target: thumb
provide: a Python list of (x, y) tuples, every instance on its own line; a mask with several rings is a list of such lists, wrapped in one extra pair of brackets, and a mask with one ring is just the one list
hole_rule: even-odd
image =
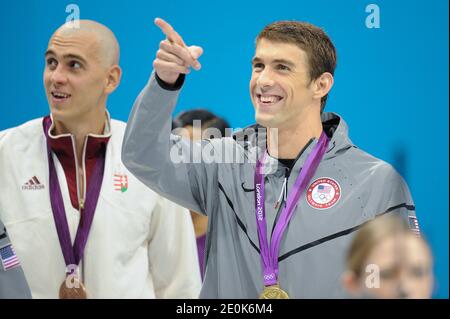
[(197, 46), (191, 46), (187, 48), (189, 51), (192, 57), (195, 61), (193, 65), (193, 66), (195, 70), (199, 70), (201, 68), (201, 64), (196, 60), (203, 54), (203, 50), (201, 47)]
[(191, 46), (187, 48), (191, 54), (191, 55), (194, 59), (198, 59), (203, 53), (203, 49), (201, 47), (197, 46)]

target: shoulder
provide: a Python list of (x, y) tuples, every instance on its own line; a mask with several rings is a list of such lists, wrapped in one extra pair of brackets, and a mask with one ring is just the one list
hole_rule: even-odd
[(409, 187), (403, 178), (391, 164), (359, 149), (356, 148), (351, 151), (354, 153), (351, 159), (347, 163), (350, 173), (359, 185), (365, 185), (366, 189), (368, 189), (373, 196), (380, 196), (384, 198), (389, 198), (394, 199), (394, 203), (401, 199), (402, 202), (405, 199), (407, 203), (412, 203)]
[(353, 174), (358, 175), (360, 174), (369, 175), (383, 176), (385, 178), (396, 178), (400, 177), (400, 176), (393, 166), (387, 162), (370, 154), (367, 152), (356, 147), (351, 147), (344, 155), (335, 157), (336, 165), (342, 166), (346, 166)]
[(363, 163), (365, 162), (369, 171), (386, 177), (398, 178), (400, 176), (393, 166), (389, 163), (366, 152), (356, 147), (354, 150), (357, 159)]
[(19, 126), (0, 131), (0, 147), (7, 147), (10, 145), (15, 146), (25, 147), (30, 144), (35, 143), (37, 139), (42, 139), (44, 135), (43, 130), (42, 122), (43, 118), (37, 118), (24, 123)]
[(112, 139), (111, 139), (113, 143), (118, 145), (120, 148), (122, 143), (126, 127), (126, 123), (120, 120), (112, 119), (110, 121), (110, 126)]
[(126, 122), (120, 120), (114, 119), (110, 119), (111, 129), (114, 134), (118, 132), (124, 132), (126, 127)]
[(377, 194), (384, 194), (383, 196), (399, 192), (408, 194), (409, 190), (404, 180), (392, 165), (383, 160), (376, 157), (358, 148), (353, 147), (341, 155), (331, 158), (327, 166), (328, 170), (329, 169), (351, 185), (365, 190), (374, 196)]

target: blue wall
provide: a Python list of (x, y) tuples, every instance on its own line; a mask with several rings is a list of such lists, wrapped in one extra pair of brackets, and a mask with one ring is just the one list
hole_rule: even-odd
[[(316, 1), (287, 0), (269, 1), (183, 1), (179, 0), (161, 1), (85, 1), (75, 1), (81, 11), (81, 18), (94, 19), (107, 25), (114, 31), (120, 42), (122, 51), (121, 65), (124, 71), (121, 85), (109, 100), (109, 109), (113, 117), (126, 120), (134, 99), (147, 80), (152, 68), (152, 61), (162, 36), (152, 21), (157, 15), (165, 18), (183, 35), (186, 43), (204, 46), (203, 69), (189, 76), (176, 111), (197, 107), (205, 107), (225, 117), (233, 127), (243, 127), (253, 121), (253, 111), (248, 92), (254, 38), (265, 25), (275, 20), (288, 19), (304, 20), (321, 26), (328, 32), (337, 47), (339, 60), (335, 78), (335, 84), (326, 109), (341, 114), (350, 126), (350, 136), (359, 147), (393, 164), (407, 180), (414, 198), (422, 231), (431, 244), (435, 258), (437, 282), (435, 296), (448, 298), (448, 164), (449, 160), (448, 119), (449, 106), (448, 93), (449, 78), (448, 5), (448, 0), (409, 1), (378, 0)], [(44, 54), (50, 34), (69, 16), (65, 9), (71, 2), (54, 0), (4, 1), (0, 2), (0, 40), (2, 44), (0, 64), (0, 130), (49, 113), (42, 83)], [(371, 3), (377, 4), (381, 12), (381, 28), (369, 30), (365, 24), (366, 16), (365, 7)]]

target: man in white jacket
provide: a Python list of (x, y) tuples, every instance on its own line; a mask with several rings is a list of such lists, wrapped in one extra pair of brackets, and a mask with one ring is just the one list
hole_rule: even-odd
[(7, 228), (34, 298), (198, 298), (201, 284), (193, 229), (188, 211), (153, 192), (130, 174), (121, 162), (121, 145), (126, 123), (110, 119), (106, 107), (107, 98), (119, 85), (121, 74), (119, 65), (119, 46), (113, 32), (97, 22), (82, 20), (78, 29), (74, 23), (66, 23), (51, 36), (45, 56), (44, 85), (52, 115), (30, 121), (20, 126), (0, 133), (0, 218)]

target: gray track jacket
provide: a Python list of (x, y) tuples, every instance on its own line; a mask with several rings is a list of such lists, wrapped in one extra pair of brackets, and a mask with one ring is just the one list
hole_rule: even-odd
[[(122, 152), (122, 159), (126, 167), (150, 188), (173, 201), (209, 217), (205, 259), (205, 278), (200, 298), (257, 298), (264, 288), (255, 213), (254, 184), (255, 159), (257, 155), (258, 145), (265, 145), (265, 141), (255, 133), (243, 138), (247, 131), (238, 132), (233, 138), (212, 139), (193, 143), (171, 133), (171, 114), (176, 104), (183, 78), (175, 89), (168, 88), (153, 73), (149, 82), (136, 100), (127, 125)], [(322, 117), (324, 129), (330, 138), (328, 148), (304, 195), (300, 199), (280, 244), (279, 261), (279, 284), (293, 298), (346, 298), (339, 279), (345, 268), (345, 256), (353, 234), (363, 223), (383, 213), (398, 213), (406, 218), (415, 218), (415, 208), (407, 186), (402, 179), (390, 165), (358, 149), (349, 139), (347, 126), (343, 119), (332, 113), (324, 113)], [(285, 177), (289, 175), (287, 182), (289, 192), (307, 157), (318, 141), (313, 140), (302, 150), (291, 171), (273, 158), (269, 157), (269, 173), (265, 179), (267, 231), (269, 241), (277, 217), (281, 210), (275, 208), (274, 204), (279, 197)], [(211, 162), (211, 153), (226, 163)], [(199, 154), (203, 152), (204, 159), (199, 163)]]

